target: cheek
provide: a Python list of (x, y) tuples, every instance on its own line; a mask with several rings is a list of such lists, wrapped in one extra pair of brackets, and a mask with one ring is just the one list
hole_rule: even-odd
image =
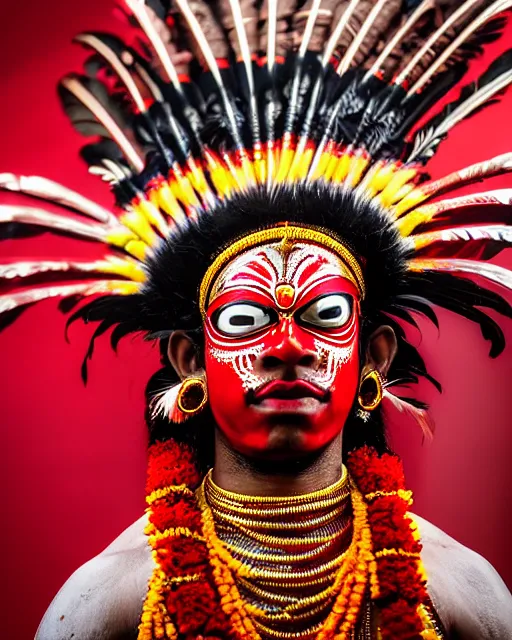
[(214, 413), (221, 407), (232, 402), (238, 405), (243, 401), (244, 393), (244, 387), (243, 380), (240, 374), (240, 359), (234, 354), (225, 351), (221, 358), (216, 349), (206, 348), (205, 359), (206, 372), (207, 376), (209, 397)]
[(343, 360), (339, 366), (335, 375), (331, 388), (331, 400), (334, 411), (343, 417), (343, 423), (346, 421), (353, 404), (358, 389), (359, 381), (359, 357), (357, 345), (354, 345), (349, 357)]
[(330, 400), (324, 411), (319, 414), (313, 422), (313, 428), (305, 434), (305, 447), (309, 450), (315, 450), (326, 445), (340, 434), (351, 411), (359, 387), (359, 354), (357, 333), (352, 342), (342, 347), (327, 344), (321, 340), (315, 340), (316, 349), (322, 363), (321, 376), (317, 378), (317, 382), (330, 391)]
[(205, 352), (205, 362), (210, 406), (217, 425), (234, 448), (242, 452), (248, 453), (265, 449), (268, 439), (268, 427), (261, 417), (248, 407), (246, 403), (246, 395), (247, 389), (259, 386), (263, 381), (254, 373), (253, 364), (263, 347), (255, 347), (249, 350), (231, 351), (225, 351), (206, 345)]

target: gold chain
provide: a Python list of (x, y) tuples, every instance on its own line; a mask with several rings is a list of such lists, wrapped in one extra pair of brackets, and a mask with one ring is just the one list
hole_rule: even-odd
[[(346, 499), (350, 494), (350, 490), (348, 472), (343, 464), (340, 478), (334, 483), (324, 488), (309, 493), (287, 496), (258, 496), (241, 494), (229, 491), (218, 486), (213, 480), (213, 469), (210, 469), (205, 478), (204, 484), (208, 486), (208, 496), (214, 495), (218, 496), (227, 502), (232, 502), (240, 508), (245, 510), (247, 505), (252, 503), (263, 505), (278, 504), (282, 503), (287, 506), (292, 507), (303, 503), (316, 505), (322, 500), (332, 498), (333, 494), (341, 490)], [(325, 506), (330, 506), (331, 502)]]
[(359, 555), (360, 533), (351, 537), (352, 526), (349, 497), (351, 493), (347, 472), (344, 467), (340, 480), (326, 488), (307, 494), (283, 497), (245, 496), (224, 490), (213, 483), (211, 471), (197, 493), (205, 521), (209, 523), (207, 541), (210, 551), (224, 549), (216, 559), (217, 566), (224, 566), (223, 572), (230, 572), (240, 598), (253, 630), (250, 637), (281, 640), (294, 639), (307, 640), (321, 633), (326, 617), (339, 593), (350, 570)]

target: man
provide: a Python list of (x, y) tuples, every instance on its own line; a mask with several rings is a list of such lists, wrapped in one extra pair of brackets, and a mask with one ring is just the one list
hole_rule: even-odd
[[(430, 420), (421, 402), (393, 394), (392, 386), (430, 376), (416, 350), (407, 342), (401, 322), (415, 323), (410, 312), (422, 313), (435, 322), (434, 303), (478, 323), (494, 357), (503, 349), (502, 333), (485, 308), (511, 317), (510, 307), (502, 297), (467, 278), (469, 274), (510, 287), (510, 274), (484, 261), (499, 251), (507, 237), (502, 192), (429, 203), (433, 195), (510, 169), (510, 154), (425, 184), (422, 166), (451, 127), (505, 87), (509, 80), (507, 55), (444, 112), (430, 120), (405, 143), (404, 136), (444, 90), (461, 78), (443, 65), (473, 31), (503, 8), (462, 5), (423, 44), (412, 37), (429, 27), (431, 3), (424, 3), (403, 19), (395, 3), (307, 3), (295, 17), (289, 4), (263, 6), (259, 15), (252, 3), (220, 5), (213, 14), (208, 3), (177, 1), (178, 14), (126, 2), (153, 49), (162, 79), (139, 53), (107, 35), (87, 34), (79, 38), (111, 66), (117, 80), (105, 74), (111, 93), (91, 78), (65, 77), (60, 88), (65, 107), (79, 128), (106, 138), (84, 151), (94, 170), (110, 181), (125, 212), (117, 217), (53, 183), (13, 182), (10, 187), (56, 200), (94, 219), (94, 223), (12, 207), (11, 219), (90, 238), (116, 247), (107, 259), (93, 263), (22, 263), (9, 266), (14, 277), (52, 270), (108, 274), (76, 283), (24, 290), (3, 297), (3, 310), (16, 310), (43, 297), (104, 293), (71, 316), (100, 322), (92, 340), (114, 326), (113, 342), (137, 330), (161, 342), (164, 366), (148, 384), (148, 422), (151, 434), (147, 490), (148, 513), (95, 559), (77, 571), (59, 593), (41, 623), (37, 638), (341, 638), (417, 639), (422, 638), (506, 638), (512, 636), (512, 598), (498, 575), (484, 560), (408, 511), (411, 501), (400, 463), (385, 443), (384, 422), (390, 410), (406, 411), (428, 433)], [(185, 30), (195, 64), (175, 32)], [(240, 53), (241, 63), (228, 64), (233, 53)]]

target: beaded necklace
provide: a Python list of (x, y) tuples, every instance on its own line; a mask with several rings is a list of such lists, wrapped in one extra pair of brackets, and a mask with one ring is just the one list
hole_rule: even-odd
[[(237, 586), (238, 604), (247, 613), (254, 629), (253, 637), (283, 640), (294, 638), (302, 640), (323, 636), (327, 618), (345, 617), (345, 627), (350, 624), (349, 637), (365, 639), (371, 637), (369, 605), (363, 603), (363, 596), (368, 590), (370, 553), (363, 543), (361, 527), (352, 524), (351, 490), (347, 469), (343, 467), (342, 476), (337, 482), (321, 490), (297, 496), (277, 497), (245, 496), (223, 490), (213, 482), (211, 472), (207, 474), (198, 492), (198, 498), (205, 521), (205, 537), (213, 555), (218, 557), (219, 547), (223, 547), (224, 570), (231, 573), (231, 581)], [(354, 576), (346, 569), (356, 561), (359, 572), (359, 588), (349, 612), (346, 582), (353, 582)], [(359, 634), (355, 635), (356, 619), (361, 621)], [(356, 498), (359, 513), (364, 503)], [(338, 605), (335, 613), (333, 603)], [(359, 516), (358, 525), (363, 523)]]
[[(319, 492), (290, 499), (264, 499), (228, 494), (200, 475), (192, 449), (171, 439), (151, 445), (148, 469), (147, 496), (149, 522), (146, 528), (155, 564), (139, 625), (139, 640), (187, 640), (194, 638), (230, 640), (287, 640), (292, 638), (322, 640), (441, 640), (444, 635), (426, 589), (426, 579), (420, 557), (421, 546), (417, 527), (407, 511), (412, 501), (411, 493), (405, 490), (402, 464), (397, 456), (362, 447), (351, 452), (347, 459), (350, 480), (344, 471), (340, 482)], [(283, 529), (267, 526), (271, 521), (289, 525)]]

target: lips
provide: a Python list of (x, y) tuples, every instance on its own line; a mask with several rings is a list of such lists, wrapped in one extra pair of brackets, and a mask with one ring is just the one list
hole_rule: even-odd
[(329, 392), (323, 390), (316, 386), (304, 380), (285, 381), (281, 380), (276, 380), (262, 386), (254, 394), (254, 401), (258, 404), (268, 399), (287, 400), (300, 400), (306, 398), (313, 398), (324, 403)]

